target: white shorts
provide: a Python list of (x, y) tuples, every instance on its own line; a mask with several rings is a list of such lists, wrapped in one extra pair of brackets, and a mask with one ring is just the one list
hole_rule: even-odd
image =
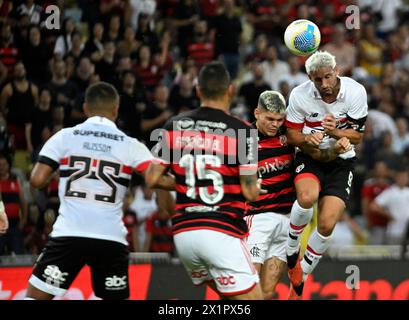
[(214, 281), (219, 292), (225, 295), (237, 295), (249, 292), (259, 281), (259, 277), (251, 261), (250, 253), (249, 253), (244, 240), (219, 232), (211, 230), (193, 230), (177, 233), (174, 237), (174, 241), (179, 257), (195, 285), (200, 285), (208, 281)]
[(274, 257), (286, 262), (286, 246), (289, 229), (290, 214), (286, 215), (271, 212), (247, 216), (245, 218), (249, 228), (249, 235), (247, 239), (247, 246), (251, 254), (253, 263), (258, 263), (262, 264), (267, 260)]

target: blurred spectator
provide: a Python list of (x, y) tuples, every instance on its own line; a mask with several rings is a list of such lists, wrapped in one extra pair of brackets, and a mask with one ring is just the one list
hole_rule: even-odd
[(137, 217), (135, 211), (130, 208), (132, 201), (132, 196), (128, 191), (124, 199), (123, 206), (123, 220), (128, 233), (126, 237), (128, 244), (128, 249), (132, 252), (140, 251), (139, 248), (140, 248), (138, 236), (137, 231), (138, 233), (137, 224)]
[(370, 120), (373, 127), (373, 134), (375, 138), (379, 138), (384, 132), (389, 131), (395, 139), (398, 133), (396, 125), (392, 117), (384, 112), (378, 110), (370, 109), (368, 112), (368, 120)]
[(51, 92), (52, 93), (53, 101), (55, 101), (57, 105), (63, 106), (64, 110), (64, 115), (65, 125), (69, 125), (71, 111), (74, 105), (76, 97), (78, 93), (78, 89), (75, 84), (67, 78), (67, 69), (66, 64), (64, 60), (54, 60), (54, 62), (51, 69), (52, 73), (52, 77), (51, 81), (47, 85)]
[(384, 161), (386, 164), (388, 168), (393, 169), (402, 164), (402, 160), (399, 156), (399, 155), (394, 152), (392, 144), (393, 140), (392, 134), (388, 131), (385, 131), (381, 136), (380, 140), (381, 142), (379, 149), (376, 152), (374, 156), (377, 161)]
[(2, 194), (2, 200), (4, 203), (5, 209), (9, 222), (9, 228), (7, 233), (0, 238), (0, 255), (7, 254), (20, 254), (24, 253), (22, 231), (27, 221), (28, 209), (27, 203), (20, 182), (15, 175), (11, 174), (11, 166), (9, 160), (4, 155), (0, 155), (0, 187)]
[(267, 50), (266, 61), (262, 62), (262, 66), (264, 71), (264, 78), (267, 83), (271, 86), (272, 90), (278, 90), (279, 83), (280, 79), (286, 76), (290, 75), (290, 68), (287, 62), (282, 61), (278, 59), (278, 55), (277, 50), (274, 46), (270, 46)]
[(180, 0), (173, 17), (173, 23), (177, 30), (177, 43), (182, 52), (182, 56), (186, 56), (186, 53), (182, 51), (186, 49), (188, 39), (193, 39), (193, 32), (194, 24), (199, 18), (200, 13), (199, 8), (197, 5), (197, 1), (189, 0)]
[(2, 0), (4, 1), (0, 1), (0, 22), (3, 23), (10, 23), (12, 19), (11, 18), (10, 16), (12, 12), (13, 8), (13, 1), (11, 0)]
[(253, 79), (242, 84), (239, 90), (238, 95), (240, 98), (241, 96), (244, 101), (248, 111), (250, 122), (252, 122), (255, 120), (254, 115), (254, 110), (258, 105), (258, 100), (261, 93), (267, 90), (271, 90), (270, 86), (264, 79), (264, 70), (262, 66), (259, 62), (255, 62), (251, 64), (252, 78)]
[(305, 72), (301, 72), (301, 66), (299, 58), (295, 56), (290, 56), (288, 59), (288, 65), (290, 69), (289, 74), (285, 75), (280, 78), (280, 82), (286, 82), (289, 86), (290, 90), (291, 90), (295, 87), (309, 80), (309, 79)]
[(139, 43), (141, 45), (146, 45), (150, 47), (153, 52), (155, 52), (159, 50), (159, 40), (157, 35), (154, 30), (152, 30), (150, 22), (151, 22), (152, 18), (152, 16), (145, 13), (141, 13), (139, 16), (138, 22), (138, 26), (136, 29), (135, 38)]
[(366, 223), (370, 233), (369, 244), (374, 245), (381, 245), (386, 243), (386, 229), (389, 219), (383, 215), (379, 214), (377, 211), (371, 210), (370, 205), (375, 198), (391, 185), (389, 178), (390, 173), (386, 165), (383, 161), (377, 161), (374, 166), (372, 177), (365, 180), (364, 184), (361, 191), (361, 195), (362, 199), (361, 203), (363, 216), (365, 217)]
[(122, 75), (122, 82), (120, 92), (121, 96), (117, 122), (119, 128), (125, 132), (129, 136), (140, 139), (141, 135), (141, 126), (142, 114), (146, 107), (146, 98), (144, 90), (132, 71), (124, 71)]
[(363, 26), (362, 37), (359, 43), (359, 65), (365, 69), (366, 69), (369, 74), (374, 77), (379, 78), (382, 73), (383, 51), (385, 46), (382, 40), (376, 36), (376, 30), (373, 24), (365, 24)]
[(200, 102), (196, 94), (194, 83), (192, 77), (189, 73), (185, 73), (181, 75), (179, 83), (173, 86), (170, 93), (169, 100), (169, 105), (172, 110), (175, 114), (179, 114), (179, 113), (188, 111), (200, 107)]
[(409, 179), (407, 169), (396, 167), (395, 179), (395, 183), (390, 187), (377, 196), (370, 206), (370, 209), (377, 212), (385, 217), (389, 220), (386, 233), (386, 243), (392, 245), (399, 245), (403, 242), (406, 230), (406, 227), (409, 221), (409, 210), (406, 209), (409, 207), (409, 189), (408, 185)]
[(186, 51), (188, 57), (195, 61), (196, 66), (199, 71), (203, 65), (214, 60), (215, 50), (214, 46), (212, 42), (209, 38), (207, 24), (206, 20), (200, 20), (194, 23), (194, 36), (192, 42), (188, 43)]
[(31, 117), (31, 130), (30, 135), (32, 147), (36, 158), (36, 155), (40, 150), (43, 144), (50, 135), (50, 131), (49, 126), (52, 122), (51, 107), (51, 94), (49, 89), (44, 88), (40, 90), (39, 101), (37, 105), (33, 110)]
[(156, 9), (156, 5), (157, 5), (155, 0), (131, 0), (129, 1), (132, 12), (130, 19), (131, 24), (134, 29), (138, 29), (139, 23), (139, 19), (141, 16), (150, 16), (154, 14)]
[(29, 235), (26, 237), (25, 242), (26, 246), (31, 254), (39, 255), (45, 246), (49, 238), (49, 234), (51, 233), (53, 224), (54, 224), (56, 217), (55, 211), (52, 209), (47, 209), (44, 213), (42, 219), (40, 215), (36, 224)]
[(12, 80), (13, 76), (13, 72), (14, 68), (18, 60), (20, 52), (19, 48), (16, 47), (13, 41), (13, 36), (10, 25), (5, 24), (1, 27), (1, 31), (0, 33), (1, 37), (0, 48), (0, 62), (6, 67), (7, 71), (7, 78)]
[(116, 66), (117, 62), (115, 52), (116, 54), (116, 47), (114, 41), (108, 41), (104, 43), (104, 50), (103, 55), (101, 60), (96, 63), (96, 72), (100, 77), (101, 81), (104, 81), (116, 85), (117, 80), (116, 75)]
[(255, 60), (256, 61), (263, 62), (266, 58), (266, 54), (268, 46), (268, 40), (266, 34), (262, 33), (262, 34), (257, 35), (254, 42), (254, 47), (251, 53), (247, 55), (245, 59), (245, 63), (247, 64)]
[(128, 24), (130, 17), (131, 11), (129, 5), (129, 1), (127, 0), (100, 0), (100, 5), (99, 9), (102, 15), (102, 18), (106, 21), (108, 21), (110, 16), (111, 18), (114, 14), (115, 15), (124, 19), (124, 24)]
[(23, 48), (22, 53), (22, 59), (26, 68), (27, 72), (27, 78), (31, 81), (37, 84), (44, 84), (49, 78), (48, 66), (48, 62), (51, 57), (45, 44), (42, 39), (41, 34), (40, 28), (37, 26), (31, 26), (29, 30), (29, 37), (28, 41)]
[(354, 219), (355, 218), (350, 217), (348, 213), (344, 212), (339, 219), (331, 235), (331, 247), (337, 247), (350, 246), (358, 244), (367, 244), (367, 235), (365, 232)]
[(95, 66), (87, 56), (83, 56), (79, 61), (76, 68), (75, 72), (72, 78), (70, 79), (76, 86), (81, 93), (85, 92), (88, 87), (89, 86), (92, 79), (91, 78), (95, 71)]
[(26, 0), (16, 8), (17, 18), (19, 18), (22, 16), (27, 15), (31, 24), (39, 25), (41, 20), (42, 8), (40, 5), (36, 4), (34, 0)]
[(344, 24), (336, 24), (334, 30), (334, 34), (332, 42), (326, 44), (323, 48), (323, 50), (328, 51), (336, 57), (337, 65), (342, 76), (352, 76), (352, 70), (356, 67), (356, 63), (357, 51), (356, 47), (347, 41), (346, 36), (346, 32)]
[(142, 45), (139, 49), (138, 58), (136, 63), (133, 67), (136, 74), (139, 78), (148, 94), (151, 94), (156, 86), (157, 86), (162, 79), (164, 75), (164, 64), (165, 66), (168, 50), (169, 40), (166, 40), (163, 47), (160, 57), (159, 61), (156, 62), (152, 56), (151, 52), (150, 47), (146, 45)]
[(83, 55), (84, 44), (82, 40), (82, 36), (79, 32), (75, 31), (74, 31), (71, 38), (72, 46), (70, 50), (68, 51), (64, 57), (64, 59), (67, 59), (67, 57), (72, 57), (74, 62), (74, 65), (77, 66), (79, 62), (80, 59)]
[[(14, 139), (14, 145), (15, 149), (23, 153), (27, 150), (30, 154), (33, 150), (31, 140), (29, 137), (31, 129), (31, 115), (38, 100), (38, 88), (34, 84), (27, 80), (25, 67), (22, 62), (18, 62), (15, 67), (14, 74), (14, 80), (3, 88), (0, 98), (0, 105), (2, 112), (6, 114), (6, 117), (9, 133), (13, 135)], [(23, 163), (20, 166), (25, 167)]]
[(257, 0), (253, 1), (247, 1), (247, 12), (246, 17), (248, 21), (254, 28), (256, 34), (264, 33), (270, 35), (274, 33), (276, 25), (280, 22), (280, 18), (277, 12), (277, 6), (274, 0)]
[(393, 144), (393, 148), (394, 152), (400, 155), (409, 147), (409, 140), (408, 123), (407, 119), (403, 117), (400, 117), (396, 119), (396, 124), (398, 133), (396, 137), (394, 137)]
[(171, 220), (169, 215), (162, 215), (157, 212), (155, 212), (152, 216), (147, 219), (146, 224), (146, 241), (144, 247), (146, 251), (153, 252), (167, 252), (173, 255), (175, 250), (174, 241), (173, 243), (172, 227)]
[(114, 15), (109, 18), (109, 23), (107, 28), (104, 28), (105, 31), (103, 39), (103, 42), (113, 42), (116, 44), (120, 41), (122, 36), (121, 29), (121, 23), (120, 16), (118, 15)]
[(65, 18), (62, 24), (62, 28), (60, 36), (57, 38), (54, 49), (54, 53), (57, 57), (61, 58), (65, 56), (71, 49), (72, 47), (72, 41), (71, 37), (73, 32), (74, 32), (75, 28), (74, 24), (71, 18), (67, 17), (69, 18)]
[(104, 47), (102, 39), (103, 39), (104, 27), (102, 23), (96, 23), (93, 27), (92, 31), (92, 35), (88, 40), (85, 45), (84, 49), (84, 53), (85, 55), (90, 57), (93, 62), (96, 62), (101, 60), (103, 56), (104, 51)]
[(165, 123), (173, 114), (168, 103), (169, 89), (164, 85), (160, 84), (155, 88), (153, 97), (153, 101), (148, 104), (142, 116), (141, 129), (143, 134), (142, 138), (149, 149), (151, 149), (155, 143), (154, 141), (150, 141), (150, 136), (152, 131), (156, 129), (161, 128)]
[(137, 227), (138, 241), (141, 247), (137, 251), (146, 251), (149, 249), (142, 247), (146, 242), (146, 223), (147, 219), (153, 215), (158, 209), (156, 200), (156, 196), (153, 190), (143, 185), (136, 188), (134, 198), (130, 208), (136, 213), (137, 219), (138, 227)]
[(215, 35), (216, 55), (220, 57), (226, 66), (232, 80), (236, 78), (238, 74), (240, 63), (240, 58), (239, 51), (242, 31), (243, 31), (242, 23), (237, 13), (234, 0), (223, 0), (222, 11), (215, 19)]
[(135, 38), (135, 32), (132, 26), (128, 26), (125, 28), (124, 35), (124, 39), (119, 42), (117, 46), (118, 55), (121, 57), (130, 57), (134, 60), (137, 56), (137, 52), (140, 45), (140, 44)]

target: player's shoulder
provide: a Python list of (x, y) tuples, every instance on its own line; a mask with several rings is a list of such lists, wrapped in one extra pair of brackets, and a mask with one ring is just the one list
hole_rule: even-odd
[(364, 86), (360, 83), (352, 78), (348, 77), (340, 77), (340, 78), (345, 86), (346, 86), (345, 89), (348, 90), (348, 94), (350, 92), (353, 94), (359, 95), (360, 94), (366, 94), (366, 90)]
[(311, 88), (313, 84), (310, 79), (298, 85), (292, 89), (291, 94), (294, 95), (298, 95), (308, 93)]

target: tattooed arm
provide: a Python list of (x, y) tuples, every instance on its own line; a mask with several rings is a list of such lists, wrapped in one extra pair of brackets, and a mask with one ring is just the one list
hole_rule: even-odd
[(327, 162), (337, 159), (338, 155), (344, 153), (348, 151), (352, 148), (351, 144), (348, 138), (344, 137), (336, 141), (334, 148), (324, 149), (320, 149), (316, 147), (304, 145), (301, 149), (304, 152), (309, 155), (314, 159), (323, 162)]
[(250, 175), (240, 175), (240, 181), (242, 193), (248, 202), (249, 201), (255, 201), (258, 197), (260, 193), (260, 190), (258, 181), (257, 174), (254, 174)]

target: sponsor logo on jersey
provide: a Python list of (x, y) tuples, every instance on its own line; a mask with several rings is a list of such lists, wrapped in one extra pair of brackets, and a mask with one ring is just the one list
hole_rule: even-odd
[(274, 162), (264, 162), (264, 165), (260, 165), (259, 163), (258, 173), (262, 175), (273, 172), (279, 171), (290, 167), (291, 163), (291, 161), (289, 160), (281, 161), (277, 159), (275, 159)]
[(46, 269), (44, 271), (43, 276), (48, 284), (57, 285), (64, 283), (68, 274), (67, 272), (62, 272), (57, 265), (47, 265)]
[(115, 275), (114, 276), (105, 278), (105, 285), (106, 289), (111, 290), (120, 290), (126, 288), (127, 284), (127, 276), (120, 277)]
[(176, 128), (179, 130), (189, 130), (193, 129), (195, 125), (195, 121), (194, 120), (189, 118), (185, 118), (185, 119), (178, 120), (176, 123)]
[(304, 163), (300, 165), (296, 168), (295, 172), (296, 170), (296, 174), (297, 173), (301, 172), (304, 168), (305, 167)]

